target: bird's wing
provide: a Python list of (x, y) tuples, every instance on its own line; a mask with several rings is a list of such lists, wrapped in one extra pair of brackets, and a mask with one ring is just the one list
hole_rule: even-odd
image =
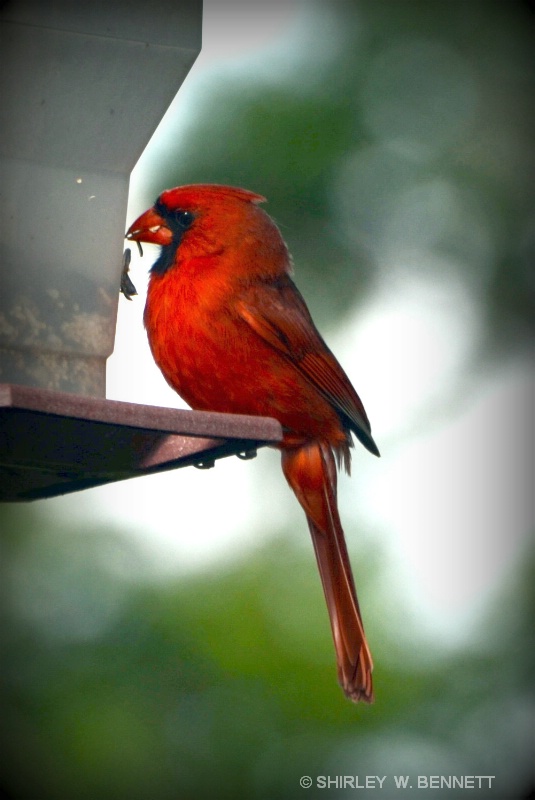
[(370, 452), (380, 455), (371, 434), (370, 425), (363, 405), (347, 376), (317, 330), (301, 294), (291, 279), (285, 276), (275, 282), (256, 284), (245, 289), (236, 305), (237, 312), (259, 336), (284, 355), (315, 387), (341, 415), (359, 439)]

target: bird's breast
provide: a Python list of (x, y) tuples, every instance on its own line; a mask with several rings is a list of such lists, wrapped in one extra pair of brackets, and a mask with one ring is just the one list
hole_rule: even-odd
[(224, 290), (203, 292), (202, 282), (192, 283), (170, 278), (172, 273), (151, 279), (145, 311), (145, 324), (153, 356), (168, 383), (193, 409), (276, 417), (288, 431), (300, 438), (321, 437), (329, 439), (335, 446), (348, 438), (336, 412), (311, 383), (304, 378), (295, 366), (255, 332), (235, 310), (232, 297), (225, 297)]

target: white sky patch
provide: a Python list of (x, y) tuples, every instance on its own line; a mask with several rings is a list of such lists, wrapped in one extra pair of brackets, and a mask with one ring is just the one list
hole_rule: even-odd
[[(414, 273), (415, 254), (404, 267), (402, 260), (387, 274), (366, 308), (356, 310), (353, 322), (331, 340), (333, 348), (364, 402), (380, 449), (380, 441), (392, 436), (398, 440), (434, 409), (439, 408), (454, 390), (479, 340), (479, 322), (476, 304), (450, 264), (442, 263), (443, 270), (432, 270), (422, 276)], [(438, 260), (431, 252), (425, 255), (428, 264)]]
[[(455, 269), (421, 275), (392, 269), (369, 304), (331, 343), (366, 405), (382, 459), (373, 463), (356, 446), (352, 478), (340, 480), (340, 506), (351, 549), (357, 555), (360, 546), (385, 548), (388, 564), (383, 577), (387, 594), (391, 590), (406, 596), (415, 625), (441, 642), (458, 643), (470, 636), (487, 601), (500, 587), (523, 550), (535, 522), (529, 482), (533, 472), (533, 444), (532, 415), (534, 388), (527, 363), (520, 360), (486, 376), (475, 360), (480, 331), (477, 307)], [(407, 626), (407, 636), (414, 636), (415, 626)], [(459, 393), (465, 390), (464, 403), (459, 401)]]
[(366, 483), (367, 504), (363, 510), (370, 525), (381, 528), (392, 557), (390, 580), (402, 587), (416, 617), (424, 622), (429, 633), (441, 639), (458, 640), (470, 633), (482, 609), (524, 552), (533, 530), (534, 520), (531, 478), (533, 474), (533, 428), (531, 422), (535, 396), (535, 387), (526, 365), (520, 362), (490, 376), (483, 382), (475, 399), (460, 413), (433, 431), (405, 443), (385, 458), (381, 470), (369, 474)]

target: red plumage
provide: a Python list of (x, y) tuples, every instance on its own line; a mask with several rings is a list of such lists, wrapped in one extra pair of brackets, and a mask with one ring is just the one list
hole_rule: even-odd
[(364, 632), (336, 500), (336, 457), (349, 471), (351, 438), (353, 432), (369, 451), (379, 456), (364, 407), (347, 376), (317, 330), (302, 297), (291, 278), (291, 260), (275, 222), (258, 206), (265, 198), (242, 189), (215, 185), (192, 185), (164, 191), (153, 207), (135, 221), (127, 233), (127, 239), (161, 244), (161, 252), (151, 271), (144, 319), (153, 356), (167, 381), (193, 409), (276, 417), (283, 425), (282, 462), (284, 474), (306, 513), (326, 597), (337, 657), (339, 681), (351, 700), (372, 702), (372, 662)]

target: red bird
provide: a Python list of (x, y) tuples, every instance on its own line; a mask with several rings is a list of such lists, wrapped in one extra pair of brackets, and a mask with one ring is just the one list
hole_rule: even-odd
[(144, 319), (152, 354), (168, 383), (193, 409), (275, 417), (283, 425), (282, 468), (307, 517), (328, 608), (336, 652), (339, 681), (346, 695), (354, 701), (372, 702), (372, 660), (364, 631), (336, 500), (337, 484), (336, 459), (349, 473), (352, 432), (371, 453), (379, 455), (362, 402), (344, 372), (318, 332), (301, 295), (290, 277), (292, 270), (288, 250), (274, 221), (259, 206), (266, 198), (243, 189), (217, 185), (190, 185), (163, 191), (153, 207), (140, 216), (127, 231), (126, 239), (161, 245), (160, 254), (151, 269)]

